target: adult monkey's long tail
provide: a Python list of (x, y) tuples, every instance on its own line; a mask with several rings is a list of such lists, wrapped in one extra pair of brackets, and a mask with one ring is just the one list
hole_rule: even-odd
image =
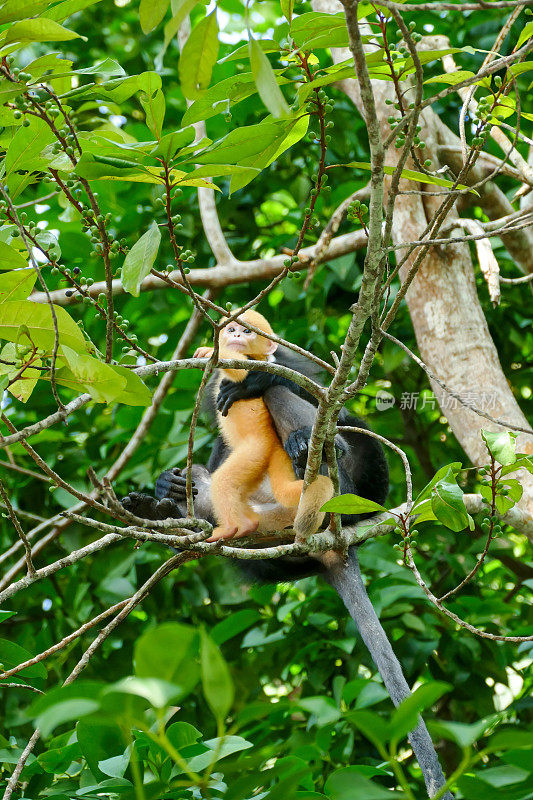
[[(339, 556), (326, 557), (323, 562), (327, 570), (324, 577), (336, 590), (343, 601), (374, 661), (393, 702), (397, 706), (411, 693), (401, 667), (366, 591), (358, 564), (356, 548), (352, 545), (346, 562)], [(433, 797), (446, 781), (435, 748), (425, 724), (421, 718), (418, 725), (408, 736), (410, 742), (423, 774), (429, 797)], [(448, 791), (443, 796), (443, 800), (453, 800), (453, 795)]]

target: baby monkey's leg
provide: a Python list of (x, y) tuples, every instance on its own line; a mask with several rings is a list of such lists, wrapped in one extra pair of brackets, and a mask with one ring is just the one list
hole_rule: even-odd
[(276, 500), (282, 505), (289, 508), (298, 506), (303, 486), (303, 480), (296, 479), (291, 461), (288, 455), (283, 448), (280, 443), (276, 443), (271, 455), (268, 467), (268, 473), (273, 494)]
[(271, 449), (269, 443), (262, 437), (245, 437), (213, 474), (211, 482), (211, 494), (215, 516), (219, 524), (208, 541), (215, 541), (219, 539), (227, 539), (233, 536), (242, 537), (255, 531), (259, 523), (259, 516), (251, 507), (248, 501), (250, 496), (259, 485), (266, 471)]

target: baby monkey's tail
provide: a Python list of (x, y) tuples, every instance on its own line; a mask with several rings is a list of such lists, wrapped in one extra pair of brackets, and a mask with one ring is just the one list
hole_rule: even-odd
[(321, 525), (325, 516), (325, 512), (319, 512), (322, 505), (332, 498), (334, 493), (334, 489), (331, 479), (327, 476), (319, 475), (313, 483), (311, 483), (301, 498), (298, 510), (295, 519), (293, 527), (296, 535), (296, 540), (301, 540), (306, 538), (317, 531)]

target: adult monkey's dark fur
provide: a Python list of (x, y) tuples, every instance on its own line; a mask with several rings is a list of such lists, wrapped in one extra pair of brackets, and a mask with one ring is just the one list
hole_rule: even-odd
[[(355, 623), (380, 673), (395, 706), (411, 694), (403, 672), (366, 592), (357, 560), (356, 547), (351, 546), (347, 561), (336, 554), (328, 554), (320, 561), (312, 557), (256, 560), (244, 560), (237, 563), (250, 577), (267, 582), (281, 582), (319, 573), (335, 588)], [(252, 372), (242, 383), (222, 385), (219, 395), (213, 400), (223, 414), (235, 400), (263, 396), (283, 445), (291, 458), (296, 475), (302, 478), (306, 463), (309, 438), (316, 411), (313, 398), (290, 381), (265, 372)], [(370, 436), (349, 432), (336, 436), (340, 486), (341, 493), (354, 493), (383, 504), (388, 492), (388, 468), (380, 442)], [(184, 471), (176, 469), (163, 471), (156, 483), (156, 497), (132, 491), (123, 501), (124, 506), (140, 517), (154, 519), (186, 516)], [(409, 739), (423, 774), (429, 796), (433, 796), (446, 781), (424, 721), (420, 720)], [(228, 454), (224, 442), (218, 436), (206, 466), (193, 465), (192, 474), (195, 484), (195, 513), (214, 522), (210, 505), (209, 490), (210, 475)], [(310, 371), (285, 348), (278, 348), (275, 360), (307, 375)], [(356, 427), (367, 427), (359, 420), (342, 409), (338, 424)], [(358, 516), (343, 515), (342, 521), (346, 525), (358, 521)], [(453, 800), (451, 793), (447, 792), (443, 800)]]

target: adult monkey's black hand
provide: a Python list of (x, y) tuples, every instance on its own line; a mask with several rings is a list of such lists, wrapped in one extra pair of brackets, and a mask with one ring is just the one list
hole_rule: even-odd
[(298, 389), (297, 385), (291, 381), (281, 376), (261, 371), (249, 372), (243, 381), (237, 383), (225, 379), (221, 382), (218, 395), (216, 399), (216, 405), (217, 409), (223, 416), (227, 415), (233, 403), (239, 400), (243, 400), (262, 397), (268, 388), (275, 386), (285, 386), (294, 391)]
[(282, 380), (277, 376), (264, 372), (258, 371), (248, 373), (247, 377), (242, 382), (233, 382), (226, 379), (222, 380), (216, 402), (217, 410), (221, 412), (222, 416), (226, 416), (235, 401), (262, 397), (265, 391), (270, 387), (274, 385), (279, 385)]

